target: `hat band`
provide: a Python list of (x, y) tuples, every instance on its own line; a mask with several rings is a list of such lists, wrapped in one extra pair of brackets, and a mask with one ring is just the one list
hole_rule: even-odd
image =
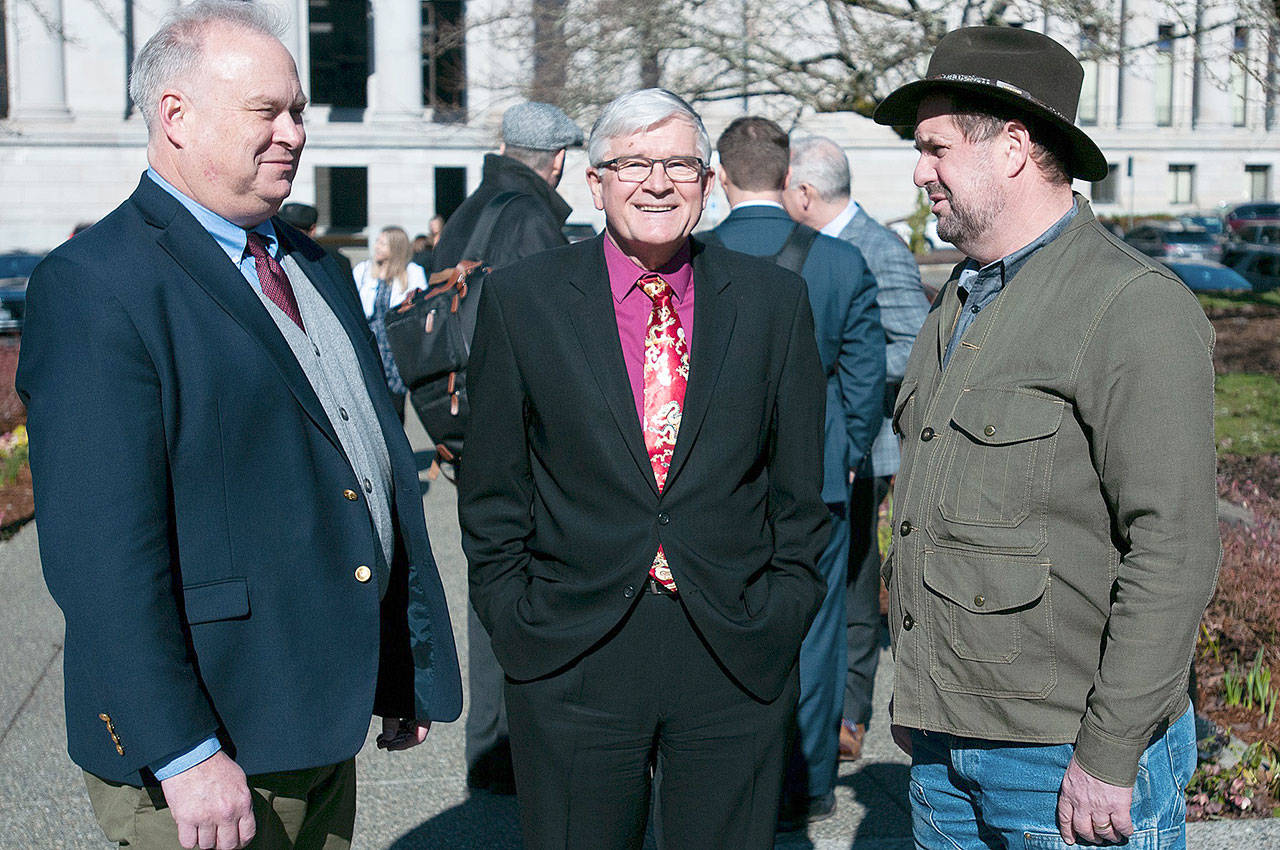
[(947, 73), (927, 78), (934, 81), (941, 81), (979, 84), (997, 88), (1008, 91), (1044, 109), (1068, 124), (1074, 124), (1073, 120), (1069, 119), (1058, 110), (1043, 101), (1026, 90), (1002, 80), (980, 77), (971, 75)]

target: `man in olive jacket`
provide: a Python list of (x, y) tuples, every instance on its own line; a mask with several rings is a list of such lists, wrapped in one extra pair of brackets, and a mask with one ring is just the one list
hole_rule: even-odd
[(895, 737), (912, 754), (913, 818), (917, 847), (1056, 847), (1079, 842), (1185, 847), (1183, 792), (1195, 763), (1194, 723), (1185, 688), (1198, 622), (1214, 587), (1219, 556), (1214, 485), (1212, 328), (1191, 293), (1168, 271), (1113, 239), (1071, 187), (1071, 179), (1101, 180), (1108, 166), (1098, 147), (1073, 124), (1083, 71), (1069, 52), (1045, 36), (1025, 30), (985, 27), (956, 30), (939, 42), (925, 78), (894, 91), (874, 114), (880, 124), (914, 126), (919, 159), (913, 181), (928, 192), (941, 234), (970, 258), (956, 268), (917, 338), (893, 412), (904, 453), (895, 496), (893, 551), (885, 566), (896, 664), (893, 709)]

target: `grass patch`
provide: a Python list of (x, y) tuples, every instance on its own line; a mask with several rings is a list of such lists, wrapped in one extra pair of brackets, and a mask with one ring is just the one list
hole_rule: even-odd
[(1270, 375), (1246, 373), (1231, 373), (1218, 376), (1215, 382), (1215, 429), (1218, 452), (1249, 456), (1263, 454), (1280, 453), (1280, 380)]
[(1280, 309), (1280, 289), (1273, 289), (1263, 292), (1233, 293), (1196, 293), (1196, 296), (1207, 313), (1222, 312), (1233, 312), (1250, 305), (1276, 309)]

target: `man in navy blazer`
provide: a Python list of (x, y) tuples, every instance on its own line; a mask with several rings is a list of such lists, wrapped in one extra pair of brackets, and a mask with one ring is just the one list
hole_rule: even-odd
[(110, 839), (135, 848), (244, 847), (341, 846), (350, 841), (354, 810), (354, 755), (364, 742), (372, 714), (384, 716), (384, 743), (398, 749), (423, 741), (431, 719), (452, 720), (460, 713), (461, 689), (449, 618), (425, 527), (415, 461), (384, 385), (380, 363), (353, 288), (317, 244), (273, 216), (289, 192), (305, 138), (301, 115), (305, 102), (291, 58), (256, 4), (200, 1), (177, 9), (138, 55), (130, 90), (149, 128), (148, 169), (132, 196), (97, 225), (52, 252), (31, 276), (17, 388), (27, 405), (42, 564), (49, 589), (66, 616), (65, 687), (69, 753), (84, 770), (95, 813)]
[(791, 178), (782, 203), (793, 219), (859, 248), (877, 281), (877, 302), (885, 336), (886, 384), (884, 416), (869, 459), (856, 477), (851, 504), (851, 549), (846, 599), (848, 668), (840, 733), (840, 758), (849, 762), (860, 757), (863, 738), (870, 722), (874, 682), (881, 647), (880, 578), (881, 561), (877, 530), (879, 506), (885, 499), (900, 462), (899, 441), (892, 428), (891, 413), (911, 349), (931, 306), (922, 286), (919, 268), (908, 246), (891, 230), (877, 222), (851, 196), (850, 168), (845, 151), (829, 138), (814, 135), (791, 142)]
[[(800, 654), (800, 695), (796, 715), (798, 738), (788, 771), (778, 829), (796, 829), (832, 814), (837, 763), (837, 735), (841, 713), (845, 661), (844, 594), (850, 536), (848, 508), (852, 476), (869, 453), (880, 423), (884, 385), (884, 340), (877, 306), (875, 281), (857, 248), (830, 237), (817, 235), (800, 271), (808, 287), (819, 351), (826, 378), (826, 408), (823, 494), (832, 522), (818, 566), (827, 584), (823, 605), (805, 637)], [(760, 117), (743, 117), (733, 121), (716, 142), (721, 164), (720, 179), (733, 211), (714, 231), (727, 248), (755, 255), (776, 255), (796, 226), (780, 204), (789, 175), (789, 139), (776, 123)], [(757, 309), (770, 310), (771, 304), (758, 304)]]

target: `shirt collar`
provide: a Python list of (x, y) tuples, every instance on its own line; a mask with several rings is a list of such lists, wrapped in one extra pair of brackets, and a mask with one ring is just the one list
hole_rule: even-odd
[(742, 209), (750, 207), (771, 207), (776, 208), (785, 212), (785, 208), (778, 202), (764, 199), (754, 199), (740, 202), (731, 209)]
[[(147, 176), (160, 187), (180, 202), (197, 221), (215, 240), (233, 262), (238, 265), (244, 257), (247, 243), (247, 230), (218, 215), (189, 197), (173, 186), (153, 169), (149, 167), (146, 172)], [(278, 241), (271, 219), (268, 219), (250, 230), (261, 234), (266, 241), (268, 252), (273, 256), (279, 256)]]
[(975, 279), (996, 277), (1002, 284), (1007, 284), (1026, 263), (1034, 253), (1048, 244), (1062, 234), (1078, 212), (1078, 200), (1073, 198), (1072, 207), (1043, 233), (1026, 245), (1001, 259), (980, 268), (972, 258), (967, 260), (956, 286), (969, 290)]
[(860, 208), (856, 201), (851, 199), (843, 210), (833, 219), (820, 229), (820, 233), (834, 237), (839, 237), (840, 234), (853, 219), (857, 214)]
[[(604, 239), (604, 251), (611, 292), (615, 302), (619, 303), (631, 292), (637, 289), (636, 284), (641, 277), (652, 272), (639, 266), (618, 247), (607, 230)], [(692, 280), (691, 255), (688, 238), (685, 242), (663, 266), (656, 270), (670, 285), (674, 299), (681, 302)]]

